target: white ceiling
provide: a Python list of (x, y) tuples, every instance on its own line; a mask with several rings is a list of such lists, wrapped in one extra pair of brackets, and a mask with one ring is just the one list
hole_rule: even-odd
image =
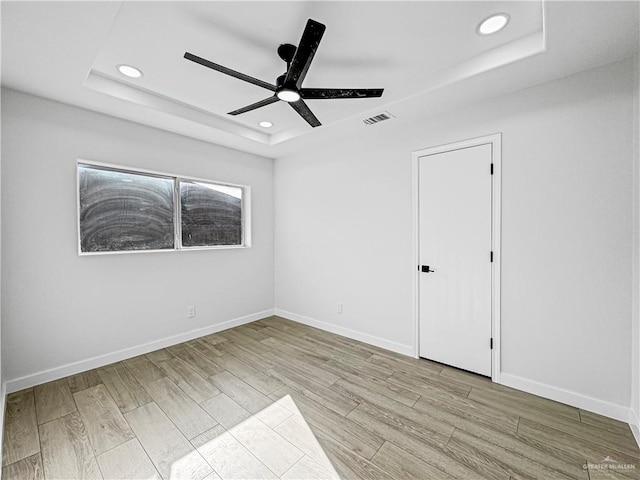
[[(505, 2), (425, 1), (403, 2), (123, 2), (2, 2), (2, 85), (208, 141), (268, 156), (286, 154), (312, 139), (356, 132), (361, 128), (385, 128), (381, 125), (365, 127), (361, 119), (387, 110), (405, 121), (498, 95), (638, 54), (638, 2)], [(283, 101), (237, 116), (230, 116), (225, 113), (271, 96), (272, 92), (183, 59), (186, 51), (271, 83), (287, 68), (276, 52), (279, 43), (298, 43), (308, 17), (328, 26), (303, 86), (331, 88), (385, 88), (383, 98), (347, 100), (310, 100), (306, 102), (324, 125), (313, 130)], [(478, 36), (475, 31), (479, 21), (496, 12), (507, 12), (512, 18), (506, 29), (492, 36)], [(134, 81), (117, 73), (116, 65), (125, 63), (141, 68), (145, 76)], [(263, 119), (275, 123), (268, 131), (257, 125)]]

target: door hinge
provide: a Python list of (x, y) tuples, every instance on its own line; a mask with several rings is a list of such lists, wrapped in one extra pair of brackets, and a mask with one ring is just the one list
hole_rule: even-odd
[(493, 251), (491, 251), (490, 254), (490, 262), (493, 262)]
[(492, 162), (490, 165), (490, 174), (493, 175), (494, 173), (494, 165)]
[(493, 338), (490, 338), (490, 349), (493, 349)]

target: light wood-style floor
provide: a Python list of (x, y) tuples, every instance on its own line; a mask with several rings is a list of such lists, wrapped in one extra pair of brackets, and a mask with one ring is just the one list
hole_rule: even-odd
[(3, 447), (2, 479), (140, 479), (144, 478), (217, 479), (274, 478), (297, 479), (328, 478), (400, 479), (549, 479), (640, 478), (640, 454), (628, 425), (601, 416), (491, 383), (488, 379), (424, 360), (417, 360), (276, 317), (270, 318), (8, 395)]

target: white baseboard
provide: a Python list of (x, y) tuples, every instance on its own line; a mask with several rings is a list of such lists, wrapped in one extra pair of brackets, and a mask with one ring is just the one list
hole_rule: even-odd
[(624, 422), (630, 422), (630, 407), (615, 404), (575, 392), (552, 386), (503, 372), (501, 374), (500, 383), (507, 386), (549, 399), (553, 400), (578, 408), (582, 409)]
[[(4, 420), (6, 411), (6, 400), (7, 394), (6, 387), (6, 383), (2, 381), (0, 389), (0, 445), (3, 445), (4, 424)], [(0, 449), (0, 466), (2, 463), (2, 449)]]
[(634, 411), (631, 408), (629, 411), (629, 417), (628, 421), (637, 444), (640, 448), (640, 422), (638, 417)]
[(276, 308), (275, 315), (294, 321), (323, 330), (366, 343), (398, 353), (409, 356), (415, 357), (415, 350), (414, 346), (401, 344), (354, 330), (318, 320), (291, 312)]
[(111, 353), (90, 358), (14, 379), (6, 381), (6, 392), (10, 393), (71, 375), (79, 373), (150, 352), (197, 338), (255, 321), (274, 315), (274, 310), (270, 309), (234, 319), (213, 325), (157, 340)]

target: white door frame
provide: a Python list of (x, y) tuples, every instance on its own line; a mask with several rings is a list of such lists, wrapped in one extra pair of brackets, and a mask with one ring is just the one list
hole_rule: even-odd
[(501, 133), (489, 135), (419, 150), (412, 152), (412, 207), (413, 219), (412, 224), (413, 240), (412, 244), (413, 262), (412, 266), (413, 276), (413, 313), (415, 329), (415, 357), (419, 359), (419, 321), (420, 317), (419, 304), (419, 235), (420, 231), (419, 226), (419, 159), (424, 156), (487, 144), (492, 144), (492, 161), (493, 165), (492, 186), (492, 240), (493, 262), (491, 266), (491, 290), (492, 294), (491, 307), (491, 328), (493, 341), (491, 378), (493, 382), (500, 383), (501, 363), (501, 331), (500, 297), (501, 287), (500, 279), (501, 263)]

